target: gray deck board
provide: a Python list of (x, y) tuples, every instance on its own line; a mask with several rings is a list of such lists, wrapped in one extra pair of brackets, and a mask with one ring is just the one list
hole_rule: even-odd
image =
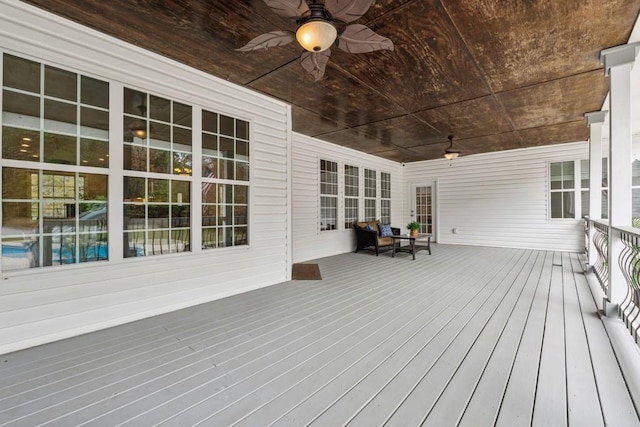
[[(584, 323), (582, 316), (582, 309), (579, 303), (574, 274), (572, 268), (563, 268), (565, 324), (566, 360), (568, 425), (595, 426), (605, 426), (600, 406), (599, 400)], [(563, 254), (563, 265), (571, 266), (570, 254)]]
[(204, 426), (340, 426), (423, 426), (638, 425), (638, 417), (591, 295), (576, 254), (511, 249), (434, 245), (433, 255), (419, 253), (414, 261), (383, 254), (377, 257), (366, 254), (348, 254), (319, 260), (323, 281), (293, 281), (168, 314), (3, 356), (0, 372), (0, 425), (23, 426), (127, 425)]
[(532, 423), (533, 427), (541, 426), (548, 427), (567, 426), (566, 368), (565, 351), (564, 302), (563, 297), (562, 266), (558, 264), (558, 257), (554, 254), (554, 263), (552, 269), (550, 293), (548, 302), (540, 363)]

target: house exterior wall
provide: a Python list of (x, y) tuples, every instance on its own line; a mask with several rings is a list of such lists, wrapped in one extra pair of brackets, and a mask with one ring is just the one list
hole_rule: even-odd
[[(361, 177), (364, 168), (376, 170), (379, 178), (381, 172), (391, 173), (391, 226), (403, 228), (405, 223), (402, 214), (404, 192), (402, 183), (403, 169), (401, 164), (299, 134), (293, 132), (292, 143), (292, 203), (293, 261), (298, 262), (353, 251), (355, 247), (355, 232), (351, 229), (345, 229), (340, 220), (337, 230), (320, 231), (320, 214), (319, 163), (321, 159), (337, 162), (339, 172), (345, 164), (359, 167)], [(339, 180), (338, 215), (344, 210), (343, 187), (343, 180)], [(360, 179), (360, 194), (363, 194), (363, 180)], [(363, 207), (360, 203), (360, 219), (363, 214)], [(380, 211), (378, 202), (378, 217)], [(380, 185), (378, 180), (378, 190)]]
[[(112, 94), (122, 93), (123, 85), (136, 88), (250, 122), (251, 138), (250, 158), (249, 245), (203, 251), (198, 247), (187, 253), (122, 259), (122, 219), (110, 222), (110, 261), (4, 272), (0, 286), (0, 354), (178, 309), (284, 281), (290, 277), (289, 267), (288, 192), (288, 150), (290, 134), (290, 110), (287, 105), (143, 50), (19, 2), (0, 0), (0, 53), (12, 54), (98, 78), (110, 82)], [(122, 192), (122, 167), (113, 159), (109, 175), (109, 212), (122, 213), (122, 201), (110, 196)], [(119, 106), (114, 101), (111, 120), (114, 127), (122, 126), (122, 101)], [(122, 153), (121, 132), (110, 132), (110, 144)], [(199, 193), (200, 179), (194, 175), (192, 193)], [(192, 218), (192, 232), (198, 235), (200, 226)]]
[(584, 247), (583, 221), (579, 219), (549, 219), (549, 162), (555, 162), (588, 159), (588, 142), (571, 143), (459, 157), (452, 161), (441, 159), (407, 164), (405, 168), (405, 195), (404, 216), (409, 219), (411, 208), (411, 185), (425, 183), (437, 183), (436, 236), (438, 243), (574, 251), (582, 251)]

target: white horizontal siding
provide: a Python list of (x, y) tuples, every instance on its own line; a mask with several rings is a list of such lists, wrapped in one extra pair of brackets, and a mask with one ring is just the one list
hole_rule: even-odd
[[(355, 237), (352, 229), (340, 229), (342, 225), (339, 220), (338, 230), (320, 231), (319, 224), (319, 159), (338, 162), (339, 166), (339, 175), (343, 175), (343, 165), (346, 164), (359, 167), (361, 176), (364, 168), (378, 171), (378, 190), (380, 186), (380, 172), (391, 173), (391, 220), (393, 226), (399, 227), (403, 226), (402, 211), (403, 202), (402, 179), (402, 166), (398, 163), (394, 162), (299, 134), (293, 132), (292, 153), (292, 163), (293, 261), (298, 262), (353, 251), (355, 247)], [(339, 188), (338, 209), (340, 219), (344, 209), (343, 188)], [(359, 212), (363, 212), (362, 201)], [(363, 184), (361, 179), (360, 186), (362, 192)]]
[[(410, 194), (411, 184), (438, 182), (437, 207), (437, 238), (440, 243), (574, 251), (582, 251), (584, 243), (582, 220), (549, 220), (548, 215), (548, 162), (588, 159), (588, 144), (584, 142), (573, 143), (460, 157), (452, 161), (441, 159), (407, 164), (405, 170), (406, 194)], [(411, 206), (411, 197), (407, 197), (404, 209), (407, 219)]]
[(227, 82), (16, 1), (0, 0), (0, 50), (100, 78), (175, 99), (251, 122), (250, 246), (212, 250), (195, 253), (115, 261), (5, 273), (0, 288), (0, 354), (173, 310), (284, 281), (289, 271), (287, 234), (289, 114), (286, 104)]

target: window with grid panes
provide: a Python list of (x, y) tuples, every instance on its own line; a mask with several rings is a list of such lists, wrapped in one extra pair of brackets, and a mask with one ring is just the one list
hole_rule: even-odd
[(354, 228), (354, 223), (358, 220), (359, 212), (359, 168), (355, 166), (345, 165), (344, 168), (344, 219), (345, 229)]
[(391, 177), (390, 173), (381, 172), (380, 177), (380, 204), (381, 208), (380, 219), (382, 223), (387, 224), (391, 224)]
[(337, 226), (338, 184), (338, 163), (325, 160), (320, 160), (320, 230), (324, 231), (329, 230), (335, 230)]
[(566, 161), (564, 162), (556, 162), (550, 163), (550, 215), (552, 219), (571, 218), (575, 218), (576, 185), (575, 184), (575, 168), (574, 161)]
[(192, 107), (176, 101), (131, 89), (124, 88), (124, 129), (123, 142), (125, 175), (123, 208), (124, 220), (124, 257), (149, 256), (190, 251), (191, 229), (190, 223), (192, 167)]
[(202, 174), (203, 178), (202, 189), (202, 248), (208, 249), (248, 244), (249, 168), (249, 122), (204, 110), (203, 109), (202, 128)]
[(377, 182), (376, 175), (377, 175), (375, 170), (364, 169), (364, 209), (365, 221), (373, 221), (377, 219), (376, 199), (377, 197)]
[[(108, 256), (107, 239), (107, 169), (109, 165), (109, 83), (62, 69), (4, 53), (2, 57), (2, 264), (3, 271), (106, 260)], [(100, 168), (106, 169), (104, 174), (95, 171)]]

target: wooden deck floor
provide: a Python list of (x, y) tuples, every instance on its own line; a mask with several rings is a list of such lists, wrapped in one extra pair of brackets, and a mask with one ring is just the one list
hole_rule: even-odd
[(191, 426), (267, 426), (271, 425), (366, 426), (636, 426), (640, 423), (576, 255), (539, 251), (435, 245), (432, 257), (422, 251), (413, 262), (409, 256), (347, 254), (318, 260), (324, 280), (289, 282), (161, 316), (3, 356), (0, 368), (0, 425)]

